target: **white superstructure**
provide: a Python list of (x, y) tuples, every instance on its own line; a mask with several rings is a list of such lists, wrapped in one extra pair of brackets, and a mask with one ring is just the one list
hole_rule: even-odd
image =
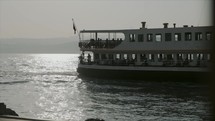
[(210, 52), (211, 50), (210, 43), (212, 39), (212, 27), (208, 26), (199, 26), (197, 27), (184, 25), (183, 27), (176, 27), (176, 24), (170, 28), (168, 27), (168, 23), (164, 23), (164, 28), (145, 28), (145, 22), (142, 22), (142, 27), (139, 29), (115, 30), (86, 30), (80, 31), (81, 36), (81, 40), (79, 44), (80, 49), (82, 53), (80, 57), (80, 65), (87, 65), (88, 69), (90, 64), (92, 66), (98, 65), (107, 66), (118, 66), (155, 67), (199, 67), (206, 68), (210, 63)]

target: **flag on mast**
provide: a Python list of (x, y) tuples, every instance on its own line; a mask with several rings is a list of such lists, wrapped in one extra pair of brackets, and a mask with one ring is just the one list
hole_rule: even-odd
[(73, 21), (73, 26), (74, 34), (76, 34), (77, 29), (74, 22), (74, 19), (72, 19)]
[(75, 24), (74, 19), (72, 17), (73, 25), (74, 34), (76, 34), (76, 32), (78, 32), (79, 40), (80, 42), (81, 40), (80, 33), (77, 28)]

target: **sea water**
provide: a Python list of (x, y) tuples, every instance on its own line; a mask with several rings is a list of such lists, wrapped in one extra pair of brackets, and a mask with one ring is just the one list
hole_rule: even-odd
[(209, 110), (211, 106), (207, 93), (208, 85), (192, 82), (189, 80), (181, 82), (169, 81), (153, 81), (141, 79), (141, 81), (131, 80), (118, 80), (100, 79), (85, 77), (79, 77), (77, 71), (76, 71), (78, 63), (78, 54), (0, 54), (0, 102), (4, 102), (8, 107), (16, 111), (21, 117), (25, 117), (43, 119), (61, 120), (70, 121), (83, 121), (89, 118), (100, 118), (109, 121), (140, 121), (144, 120), (179, 121), (196, 121), (209, 120), (212, 116)]

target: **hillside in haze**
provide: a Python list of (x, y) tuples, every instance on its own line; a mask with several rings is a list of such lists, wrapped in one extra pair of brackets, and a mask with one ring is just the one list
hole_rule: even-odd
[(6, 38), (8, 39), (3, 38), (1, 39), (0, 40), (0, 53), (79, 53), (78, 43), (77, 39), (73, 38), (55, 38), (39, 39), (21, 38)]

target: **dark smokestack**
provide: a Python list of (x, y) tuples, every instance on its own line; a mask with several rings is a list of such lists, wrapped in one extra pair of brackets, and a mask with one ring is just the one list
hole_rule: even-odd
[(176, 23), (173, 24), (174, 28), (176, 28)]
[(164, 27), (164, 28), (168, 28), (168, 23), (163, 23)]
[(146, 22), (141, 22), (142, 24), (142, 29), (145, 28)]

